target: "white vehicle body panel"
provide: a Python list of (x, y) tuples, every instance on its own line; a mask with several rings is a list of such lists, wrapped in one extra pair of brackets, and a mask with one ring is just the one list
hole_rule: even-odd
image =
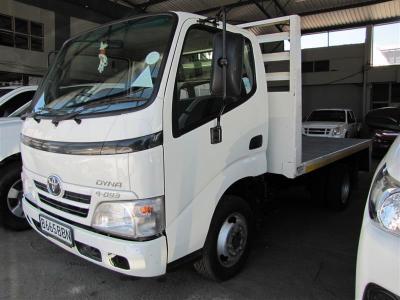
[[(360, 237), (357, 260), (356, 285), (356, 300), (362, 300), (365, 288), (370, 283), (374, 283), (393, 293), (400, 297), (400, 237), (385, 231), (378, 227), (370, 217), (368, 209), (368, 200), (367, 200)], [(400, 170), (399, 166), (400, 156), (400, 137), (398, 137), (393, 144), (390, 149), (377, 168), (378, 172), (386, 162), (387, 170), (391, 177), (400, 182)]]
[(0, 118), (0, 162), (9, 157), (20, 152), (20, 133), (22, 125), (22, 120), (19, 118)]
[[(177, 138), (172, 137), (172, 103), (176, 74), (180, 56), (176, 54), (169, 77), (170, 78), (165, 95), (164, 116), (164, 139), (165, 163), (165, 197), (167, 202), (166, 209), (166, 229), (168, 240), (168, 261), (173, 261), (187, 254), (200, 249), (204, 244), (213, 213), (220, 198), (230, 185), (244, 177), (255, 176), (265, 173), (267, 168), (266, 152), (266, 143), (261, 147), (255, 150), (249, 150), (249, 143), (252, 137), (263, 134), (263, 140), (267, 141), (267, 121), (265, 117), (268, 113), (265, 86), (259, 85), (254, 95), (248, 100), (234, 109), (224, 114), (221, 118), (221, 125), (223, 129), (223, 138), (220, 144), (210, 144), (210, 128), (216, 125), (215, 119)], [(177, 46), (176, 53), (181, 53), (186, 31), (193, 25), (197, 24), (198, 17), (189, 19), (183, 24)], [(261, 59), (261, 55), (255, 39), (249, 32), (232, 26), (227, 26), (227, 30), (241, 33), (252, 41), (256, 59)], [(256, 66), (256, 73), (257, 81), (264, 79), (264, 67)], [(237, 120), (241, 120), (240, 126), (237, 126)]]
[[(289, 178), (295, 178), (298, 174), (298, 169), (302, 163), (301, 115), (302, 111), (301, 107), (302, 87), (301, 64), (301, 47), (300, 43), (301, 33), (299, 16), (284, 17), (253, 22), (239, 25), (239, 27), (248, 29), (255, 32), (266, 27), (271, 27), (277, 24), (284, 24), (289, 25), (289, 32), (277, 34), (272, 34), (258, 35), (257, 40), (261, 44), (273, 41), (279, 41), (290, 40), (290, 49), (289, 54), (282, 52), (279, 59), (285, 61), (289, 60), (289, 72), (271, 72), (265, 73), (265, 82), (273, 81), (289, 80), (289, 91), (281, 92), (269, 92), (264, 95), (264, 99), (268, 102), (268, 135), (267, 156), (268, 166), (267, 171), (271, 173), (282, 174)], [(263, 55), (262, 61), (266, 62), (271, 61), (276, 61), (276, 55), (273, 57)]]

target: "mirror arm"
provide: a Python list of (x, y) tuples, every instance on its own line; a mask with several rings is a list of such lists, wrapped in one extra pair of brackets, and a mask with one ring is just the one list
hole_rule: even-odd
[(223, 30), (222, 34), (223, 38), (222, 47), (222, 57), (219, 61), (219, 63), (222, 68), (223, 92), (222, 102), (221, 109), (217, 117), (217, 125), (210, 129), (211, 139), (211, 144), (216, 144), (222, 142), (222, 136), (221, 117), (224, 111), (226, 106), (227, 84), (226, 76), (228, 61), (226, 55), (226, 11), (224, 7), (222, 7), (218, 14), (220, 18), (221, 14), (222, 16)]

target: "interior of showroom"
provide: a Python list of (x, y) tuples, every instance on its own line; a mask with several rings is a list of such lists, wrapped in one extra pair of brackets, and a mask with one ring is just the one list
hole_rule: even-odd
[(51, 298), (118, 298), (336, 299), (400, 299), (400, 98), (400, 0), (11, 0), (1, 0), (0, 5), (0, 225), (0, 258), (4, 267), (0, 273), (0, 299)]

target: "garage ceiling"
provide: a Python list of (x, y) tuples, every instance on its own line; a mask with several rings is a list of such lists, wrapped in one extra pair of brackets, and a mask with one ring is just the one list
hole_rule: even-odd
[(134, 14), (142, 12), (184, 11), (197, 13), (205, 15), (213, 15), (218, 11), (219, 7), (223, 5), (230, 9), (229, 16), (230, 23), (240, 23), (292, 14), (298, 14), (302, 16), (302, 28), (303, 32), (310, 32), (349, 27), (354, 27), (369, 24), (400, 20), (400, 0), (287, 0), (233, 0), (217, 0), (213, 1), (201, 0), (194, 1), (192, 0), (107, 0), (133, 9)]

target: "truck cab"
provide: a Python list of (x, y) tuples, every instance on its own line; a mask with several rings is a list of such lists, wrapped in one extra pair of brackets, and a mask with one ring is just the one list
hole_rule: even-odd
[[(67, 41), (58, 55), (36, 94), (30, 115), (24, 122), (21, 139), (24, 191), (23, 207), (28, 221), (35, 230), (64, 249), (104, 267), (129, 275), (145, 277), (163, 275), (171, 266), (190, 258), (196, 258), (195, 269), (210, 278), (220, 280), (231, 278), (241, 270), (248, 255), (257, 204), (265, 197), (265, 175), (270, 174), (294, 178), (369, 148), (368, 142), (362, 141), (317, 154), (314, 150), (304, 156), (301, 132), (301, 75), (300, 18), (295, 16), (234, 26), (218, 20), (180, 12), (142, 16), (107, 24)], [(267, 55), (261, 52), (260, 44), (286, 40), (292, 41), (290, 53)], [(277, 59), (290, 61), (290, 72), (265, 74), (264, 62)], [(290, 31), (256, 36), (251, 28), (275, 26), (278, 21), (291, 27)], [(269, 94), (266, 81), (289, 80), (289, 91)]]

